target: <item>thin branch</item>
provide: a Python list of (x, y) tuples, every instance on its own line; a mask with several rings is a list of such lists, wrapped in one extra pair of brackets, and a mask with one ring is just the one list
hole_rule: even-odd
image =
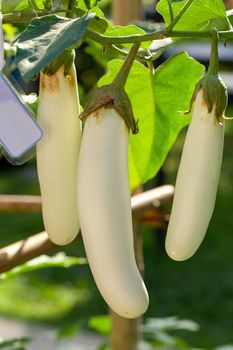
[[(139, 43), (161, 39), (169, 37), (184, 38), (194, 38), (198, 39), (207, 38), (207, 39), (211, 37), (211, 33), (207, 30), (201, 31), (168, 31), (166, 27), (165, 29), (157, 31), (144, 34), (139, 34), (123, 36), (106, 36), (92, 31), (88, 29), (86, 32), (86, 37), (91, 39), (104, 45), (111, 45), (128, 44)], [(17, 12), (16, 13), (3, 14), (3, 24), (8, 23), (12, 24), (21, 23), (29, 23), (34, 17), (31, 13)], [(226, 40), (233, 39), (233, 30), (226, 31), (219, 31), (219, 39), (224, 41)], [(37, 15), (42, 16), (49, 14), (44, 11), (40, 11)]]
[[(116, 45), (123, 44), (138, 43), (167, 38), (165, 37), (188, 38), (198, 38), (196, 39), (205, 38), (211, 38), (211, 33), (209, 30), (201, 31), (174, 31), (167, 33), (167, 29), (159, 31), (149, 33), (145, 34), (138, 34), (126, 36), (114, 36), (114, 37), (102, 35), (103, 34), (96, 33), (88, 29), (85, 36), (91, 39), (104, 45)], [(233, 39), (233, 30), (229, 31), (219, 32), (219, 38), (222, 40), (229, 39)]]
[(39, 196), (19, 195), (0, 195), (0, 211), (9, 212), (40, 212), (41, 210), (41, 197)]
[[(54, 244), (50, 241), (46, 232), (45, 231), (32, 236), (24, 240), (15, 243), (0, 249), (0, 273), (6, 272), (12, 268), (19, 265), (40, 255), (46, 253), (59, 247)], [(149, 191), (136, 195), (131, 198), (131, 205), (133, 214), (140, 218), (140, 221), (147, 224), (158, 227), (163, 227), (166, 225), (167, 217), (165, 214), (157, 209), (166, 203), (171, 201), (174, 193), (174, 187), (169, 185), (165, 185)], [(0, 204), (3, 199), (5, 211), (8, 207), (8, 211), (20, 210), (27, 207), (28, 211), (41, 210), (41, 200), (39, 196), (37, 197), (31, 196), (33, 210), (29, 210), (29, 198), (27, 195), (27, 205), (25, 206), (25, 196), (13, 196), (13, 201), (11, 196), (0, 196)], [(22, 208), (20, 202), (23, 198), (23, 203)], [(9, 205), (6, 207), (7, 200)], [(12, 202), (15, 205), (12, 207)], [(16, 202), (18, 206), (15, 206)]]

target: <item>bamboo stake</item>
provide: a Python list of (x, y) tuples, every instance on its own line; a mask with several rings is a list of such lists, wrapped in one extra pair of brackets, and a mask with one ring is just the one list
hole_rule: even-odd
[(136, 350), (138, 341), (138, 326), (139, 320), (137, 319), (130, 319), (124, 318), (118, 315), (111, 310), (110, 309), (110, 314), (112, 322), (112, 329), (110, 338), (111, 350)]
[(224, 0), (225, 5), (228, 10), (232, 9), (233, 7), (233, 0)]
[(133, 21), (134, 20), (142, 20), (143, 18), (143, 9), (141, 0), (113, 0), (112, 5), (112, 15), (113, 23), (116, 25), (126, 25)]

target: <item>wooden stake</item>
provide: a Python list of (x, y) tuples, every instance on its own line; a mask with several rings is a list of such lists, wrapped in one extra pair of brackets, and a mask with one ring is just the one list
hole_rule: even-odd
[(233, 0), (224, 0), (225, 5), (228, 10), (232, 9), (233, 7)]
[[(112, 321), (111, 337), (110, 340), (112, 350), (136, 350), (139, 338), (138, 327), (141, 320), (139, 319), (130, 319), (124, 318), (111, 311), (110, 313)], [(133, 211), (133, 224), (134, 244), (135, 256), (137, 265), (140, 272), (143, 277), (144, 274), (144, 262), (142, 245), (142, 241), (140, 233), (140, 211), (141, 205), (134, 205), (139, 210)], [(140, 187), (137, 191), (135, 196), (132, 197), (131, 203), (139, 204), (140, 198), (145, 200), (144, 204), (148, 203), (145, 199), (149, 199), (141, 195), (142, 188)], [(139, 201), (136, 200), (139, 199)]]
[[(52, 243), (49, 239), (46, 231), (34, 235), (24, 240), (22, 240), (0, 249), (0, 273), (8, 271), (8, 270), (36, 257), (46, 253), (59, 247)], [(160, 206), (172, 199), (174, 191), (174, 187), (169, 185), (162, 186), (153, 190), (138, 194), (132, 197), (131, 202), (132, 210), (134, 214), (134, 222), (136, 217), (141, 223), (145, 222), (154, 225), (158, 225), (164, 227), (166, 224), (166, 215), (156, 206)], [(41, 212), (41, 196), (30, 196), (0, 195), (0, 210), (11, 212)], [(141, 269), (140, 265), (142, 260), (140, 257), (138, 261), (140, 270)], [(135, 249), (138, 250), (137, 256), (140, 256), (138, 248)]]
[(41, 205), (42, 205), (40, 196), (22, 195), (0, 195), (0, 211), (13, 212), (40, 212), (41, 210)]
[(135, 20), (143, 19), (143, 8), (141, 0), (113, 0), (112, 5), (112, 15), (113, 23), (116, 25), (126, 25)]

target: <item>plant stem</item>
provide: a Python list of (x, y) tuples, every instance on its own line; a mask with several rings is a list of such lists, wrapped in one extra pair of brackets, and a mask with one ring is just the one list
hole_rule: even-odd
[(35, 0), (30, 0), (31, 6), (37, 18), (38, 17), (37, 10), (38, 10), (37, 3), (36, 5)]
[[(148, 62), (149, 59), (150, 61), (153, 56), (153, 54), (149, 55), (145, 50), (139, 50), (136, 57), (137, 59), (143, 62)], [(107, 48), (111, 50), (113, 52), (115, 52), (121, 55), (122, 56), (126, 56), (130, 53), (129, 52), (115, 45), (108, 45)]]
[(117, 85), (118, 88), (124, 88), (128, 78), (129, 73), (132, 67), (134, 61), (137, 55), (140, 45), (141, 44), (137, 43), (132, 46), (132, 47), (121, 68), (117, 75), (116, 76), (113, 82), (114, 85)]
[(70, 18), (68, 17), (70, 17), (70, 13), (73, 9), (75, 5), (75, 0), (69, 0), (68, 3), (66, 17)]
[(192, 4), (194, 0), (188, 0), (185, 4), (184, 6), (178, 14), (170, 24), (167, 28), (168, 33), (172, 31), (172, 30), (175, 26), (177, 23), (188, 9)]
[[(210, 38), (210, 33), (208, 30), (204, 31), (173, 31), (168, 34), (166, 30), (162, 30), (145, 34), (140, 34), (125, 36), (114, 36), (114, 37), (102, 35), (103, 34), (96, 33), (90, 30), (86, 30), (86, 36), (89, 38), (102, 44), (112, 45), (117, 44), (142, 43), (141, 42), (151, 41), (161, 39), (168, 37), (195, 38)], [(222, 38), (221, 35), (222, 32), (218, 32), (222, 40), (226, 39), (224, 37), (227, 33), (230, 37), (229, 32), (223, 32)], [(231, 31), (231, 38), (233, 38), (233, 31)]]
[[(199, 39), (206, 38), (210, 38), (211, 34), (209, 30), (199, 31), (170, 31), (169, 33), (167, 28), (162, 30), (148, 33), (144, 34), (139, 34), (123, 36), (106, 36), (92, 31), (88, 29), (86, 32), (86, 37), (91, 39), (104, 45), (109, 45), (128, 44), (139, 43), (161, 39), (168, 37), (185, 38), (195, 38)], [(3, 24), (8, 23), (12, 24), (21, 23), (28, 23), (35, 17), (32, 13), (14, 12), (16, 13), (3, 14)], [(219, 31), (219, 39), (224, 41), (226, 40), (233, 39), (233, 30), (229, 30), (227, 31)], [(44, 11), (41, 11), (37, 13), (40, 16), (48, 15), (48, 12)]]
[(174, 20), (174, 15), (172, 7), (171, 0), (167, 0), (169, 9), (170, 17), (170, 22), (171, 24)]
[(113, 36), (115, 37), (107, 36), (103, 35), (92, 31), (88, 29), (86, 32), (86, 36), (91, 39), (103, 44), (114, 45), (114, 44), (139, 43), (146, 41), (150, 41), (158, 39), (162, 39), (165, 37), (164, 34), (164, 30), (158, 31), (152, 33), (144, 34), (140, 34), (125, 36)]
[(211, 31), (212, 38), (211, 45), (210, 63), (209, 64), (208, 73), (216, 75), (219, 73), (219, 65), (218, 46), (218, 38), (219, 40), (218, 32), (216, 28), (213, 28)]

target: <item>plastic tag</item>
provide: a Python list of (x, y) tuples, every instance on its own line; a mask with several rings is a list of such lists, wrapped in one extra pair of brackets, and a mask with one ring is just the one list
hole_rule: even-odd
[(30, 158), (32, 154), (32, 150), (37, 142), (42, 138), (42, 131), (34, 119), (29, 109), (24, 104), (16, 90), (11, 83), (6, 77), (2, 71), (4, 66), (4, 44), (2, 22), (2, 15), (0, 12), (0, 139), (1, 151), (10, 162), (14, 164), (22, 164)]
[(11, 85), (7, 78), (0, 71), (0, 142), (4, 149), (3, 153), (12, 164), (21, 164), (27, 160), (26, 153), (32, 149), (42, 136), (42, 132), (40, 128), (34, 120), (29, 110), (26, 108), (16, 92)]

